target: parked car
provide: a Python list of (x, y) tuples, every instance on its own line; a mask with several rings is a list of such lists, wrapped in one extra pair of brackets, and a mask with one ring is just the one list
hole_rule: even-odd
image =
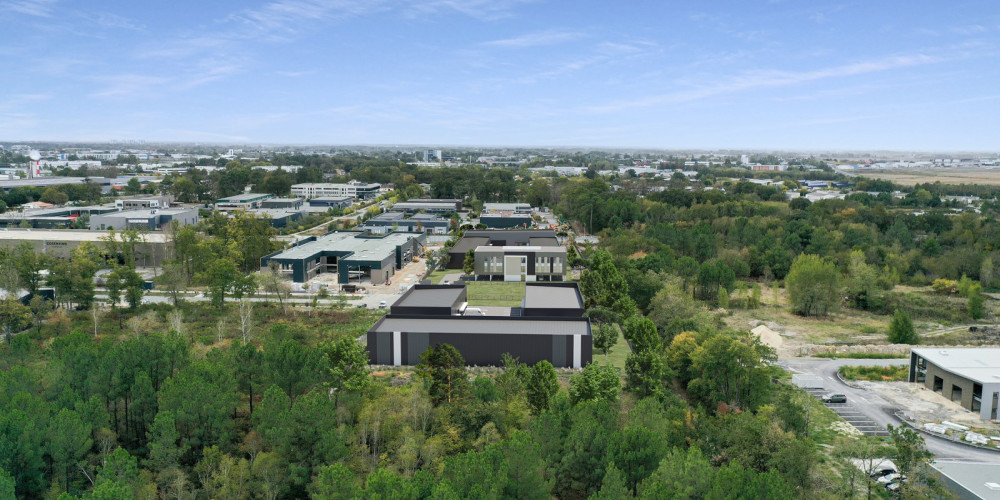
[(387, 301), (383, 300), (379, 303), (378, 307), (379, 309), (383, 309), (387, 307)]
[(466, 316), (486, 316), (484, 312), (479, 308), (466, 308), (464, 314)]
[(368, 305), (362, 302), (356, 305), (356, 308), (362, 309), (366, 309)]
[(827, 403), (846, 403), (847, 401), (846, 395), (837, 393), (830, 393), (825, 395), (821, 397), (822, 402)]

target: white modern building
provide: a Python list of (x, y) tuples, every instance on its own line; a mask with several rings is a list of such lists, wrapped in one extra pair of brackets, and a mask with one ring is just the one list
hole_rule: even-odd
[(369, 199), (377, 196), (382, 185), (375, 183), (364, 183), (356, 181), (352, 181), (346, 184), (332, 183), (310, 183), (296, 184), (291, 187), (291, 191), (293, 195), (309, 199), (323, 197), (348, 197), (360, 199)]
[(1000, 348), (921, 348), (911, 350), (909, 381), (923, 384), (927, 388), (957, 403), (986, 420), (997, 420), (1000, 403)]

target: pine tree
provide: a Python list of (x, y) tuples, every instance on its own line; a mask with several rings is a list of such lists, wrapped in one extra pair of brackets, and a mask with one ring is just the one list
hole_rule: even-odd
[(907, 344), (914, 345), (920, 343), (909, 315), (905, 310), (896, 310), (889, 327), (888, 337), (889, 343), (902, 344)]

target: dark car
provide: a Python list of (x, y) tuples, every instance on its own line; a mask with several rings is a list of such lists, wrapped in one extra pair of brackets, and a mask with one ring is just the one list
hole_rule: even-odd
[(830, 393), (821, 397), (822, 402), (827, 403), (846, 403), (847, 401), (846, 395), (837, 393)]

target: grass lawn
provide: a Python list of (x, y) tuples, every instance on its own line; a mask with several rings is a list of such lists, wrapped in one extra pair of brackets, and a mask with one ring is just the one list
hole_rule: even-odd
[(466, 282), (467, 298), (469, 306), (493, 306), (516, 307), (520, 306), (524, 297), (525, 289), (525, 283), (521, 282)]
[(439, 285), (444, 276), (458, 272), (462, 272), (459, 270), (442, 269), (437, 269), (423, 278), (428, 279), (433, 283)]
[(620, 328), (618, 328), (619, 334), (617, 343), (611, 348), (606, 360), (604, 354), (595, 350), (593, 356), (594, 362), (602, 365), (609, 364), (620, 370), (620, 373), (624, 374), (626, 359), (631, 352), (629, 345), (624, 338)]

